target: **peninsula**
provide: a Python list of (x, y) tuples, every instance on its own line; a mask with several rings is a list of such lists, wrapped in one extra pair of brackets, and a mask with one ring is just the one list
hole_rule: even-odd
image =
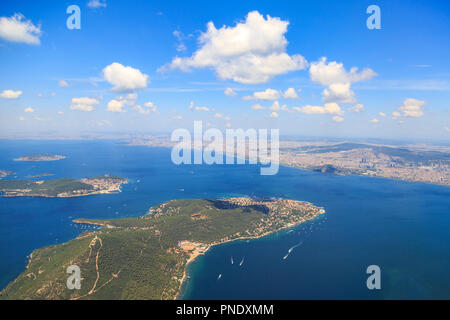
[(23, 196), (30, 197), (72, 197), (85, 196), (95, 194), (107, 194), (121, 191), (121, 185), (128, 182), (128, 179), (110, 175), (105, 175), (103, 176), (95, 177), (78, 180), (67, 178), (62, 178), (44, 181), (20, 180), (0, 180), (0, 191), (3, 191), (2, 197), (19, 197)]
[[(313, 219), (326, 211), (307, 202), (279, 199), (228, 198), (229, 199), (198, 199), (174, 200), (155, 206), (144, 217), (123, 219), (101, 220), (78, 219), (73, 222), (106, 226), (95, 231), (87, 231), (75, 239), (59, 245), (54, 245), (36, 250), (31, 255), (26, 270), (0, 293), (0, 299), (176, 299), (185, 278), (186, 268), (189, 262), (199, 255), (204, 253), (212, 246), (239, 239), (257, 238)], [(69, 290), (65, 284), (69, 275), (65, 272), (69, 266), (75, 264), (80, 268), (82, 277), (80, 290)]]

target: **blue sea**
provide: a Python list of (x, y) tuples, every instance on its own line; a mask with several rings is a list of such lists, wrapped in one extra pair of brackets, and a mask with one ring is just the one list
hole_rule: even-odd
[[(214, 247), (187, 267), (189, 277), (182, 291), (182, 298), (189, 299), (450, 299), (450, 187), (375, 178), (354, 176), (338, 176), (282, 167), (276, 176), (260, 176), (258, 166), (252, 165), (187, 165), (175, 166), (170, 162), (170, 149), (123, 145), (118, 141), (2, 141), (0, 143), (0, 169), (17, 173), (4, 179), (24, 179), (28, 176), (49, 172), (56, 175), (37, 179), (51, 179), (61, 177), (81, 178), (106, 174), (112, 174), (127, 177), (130, 181), (119, 194), (99, 195), (76, 198), (0, 198), (0, 289), (4, 287), (25, 269), (27, 257), (34, 249), (70, 240), (91, 227), (71, 223), (75, 218), (118, 218), (144, 215), (151, 206), (171, 199), (242, 196), (277, 197), (308, 201), (325, 208), (326, 213), (315, 220), (259, 239), (238, 241)], [(64, 154), (68, 159), (51, 162), (14, 162), (13, 158), (34, 153)], [(366, 284), (368, 276), (366, 270), (369, 265), (378, 265), (381, 270), (381, 290), (368, 290)]]

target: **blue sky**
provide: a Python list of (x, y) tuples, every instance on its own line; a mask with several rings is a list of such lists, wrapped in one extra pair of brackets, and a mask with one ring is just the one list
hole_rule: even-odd
[[(169, 132), (177, 128), (192, 128), (194, 120), (203, 120), (206, 125), (219, 128), (279, 128), (282, 135), (292, 134), (306, 136), (391, 138), (449, 141), (450, 133), (450, 41), (448, 35), (450, 28), (450, 3), (445, 1), (229, 1), (221, 3), (210, 1), (100, 1), (105, 5), (93, 7), (86, 1), (0, 1), (0, 8), (0, 136), (4, 137), (24, 132), (35, 135), (50, 131), (57, 135), (83, 134), (90, 132), (140, 133)], [(374, 3), (381, 8), (381, 30), (368, 30), (366, 8)], [(74, 4), (81, 8), (81, 30), (68, 30), (66, 8)], [(215, 31), (207, 31), (208, 22), (213, 22)], [(258, 65), (252, 65), (251, 61), (263, 61)]]

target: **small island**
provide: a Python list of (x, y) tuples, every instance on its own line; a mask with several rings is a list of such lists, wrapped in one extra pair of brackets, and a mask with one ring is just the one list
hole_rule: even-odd
[(110, 175), (105, 175), (103, 176), (95, 177), (78, 180), (69, 178), (62, 178), (45, 181), (19, 180), (0, 180), (0, 191), (3, 192), (2, 197), (73, 197), (86, 196), (94, 194), (107, 194), (121, 191), (121, 185), (128, 182), (128, 179)]
[(0, 170), (0, 178), (6, 177), (6, 176), (14, 174), (14, 172), (4, 170)]
[(16, 158), (15, 157), (14, 161), (24, 161), (31, 162), (50, 161), (55, 161), (59, 160), (64, 159), (67, 157), (62, 155), (41, 154), (32, 154), (30, 155), (26, 155), (22, 157)]
[[(143, 217), (135, 218), (100, 220), (78, 219), (73, 222), (104, 226), (96, 231), (87, 231), (75, 239), (65, 243), (36, 250), (31, 254), (26, 270), (0, 293), (0, 299), (65, 299), (69, 300), (88, 299), (177, 299), (186, 276), (186, 268), (190, 262), (213, 246), (240, 239), (258, 238), (283, 229), (289, 228), (313, 219), (325, 213), (324, 209), (307, 202), (293, 200), (277, 199), (227, 198), (229, 199), (197, 199), (175, 200), (155, 206)], [(75, 263), (82, 272), (81, 290), (68, 290), (66, 284), (68, 276), (66, 272), (67, 267)]]

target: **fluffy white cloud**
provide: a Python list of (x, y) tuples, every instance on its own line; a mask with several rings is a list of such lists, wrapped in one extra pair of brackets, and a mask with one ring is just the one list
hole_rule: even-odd
[(20, 121), (24, 121), (25, 119), (25, 117), (21, 116), (19, 118)]
[(153, 102), (148, 102), (144, 103), (144, 108), (139, 105), (134, 106), (133, 109), (133, 110), (137, 111), (141, 114), (145, 114), (147, 115), (153, 112), (154, 113), (158, 113), (158, 109), (157, 108), (154, 104)]
[(125, 104), (125, 100), (121, 99), (114, 99), (110, 101), (109, 102), (107, 106), (107, 111), (117, 113), (121, 113), (126, 112), (123, 108)]
[(59, 87), (69, 87), (69, 83), (67, 81), (63, 80), (59, 80), (58, 83)]
[(93, 8), (107, 7), (106, 0), (90, 0), (87, 5), (88, 7)]
[(99, 104), (98, 100), (94, 98), (85, 97), (81, 97), (79, 98), (72, 98), (70, 109), (74, 110), (78, 110), (82, 111), (89, 112), (94, 110), (94, 106)]
[(283, 97), (286, 99), (298, 99), (299, 97), (295, 89), (293, 88), (289, 88), (283, 93)]
[(311, 80), (320, 84), (326, 87), (323, 92), (323, 100), (326, 102), (351, 103), (357, 101), (354, 97), (354, 93), (351, 89), (351, 84), (357, 82), (370, 79), (377, 75), (374, 71), (368, 68), (358, 72), (358, 68), (355, 67), (351, 68), (349, 72), (346, 71), (342, 63), (332, 62), (327, 63), (326, 58), (322, 57), (318, 62), (311, 63), (309, 71)]
[(252, 105), (251, 108), (254, 110), (262, 110), (266, 109), (265, 107), (259, 104), (254, 104), (256, 105)]
[(18, 99), (22, 93), (23, 92), (19, 90), (17, 91), (9, 90), (5, 90), (1, 93), (0, 94), (0, 98), (7, 99)]
[(270, 108), (270, 110), (275, 111), (281, 111), (279, 110), (287, 111), (288, 109), (286, 105), (280, 105), (278, 101), (275, 101)]
[(205, 112), (209, 111), (209, 108), (208, 107), (200, 106), (195, 106), (195, 105), (194, 101), (191, 101), (188, 108), (190, 109), (188, 110), (201, 111), (207, 111)]
[(349, 109), (354, 112), (357, 113), (363, 112), (364, 110), (364, 105), (362, 104), (357, 104), (355, 105), (350, 108)]
[(377, 123), (380, 121), (376, 118), (374, 118), (369, 121), (372, 123)]
[(233, 97), (237, 96), (237, 93), (231, 88), (226, 88), (224, 92), (225, 95), (228, 96)]
[(299, 112), (307, 114), (329, 114), (342, 115), (345, 113), (344, 112), (337, 103), (327, 103), (323, 106), (315, 106), (307, 105), (303, 107), (293, 107), (293, 109)]
[(278, 118), (279, 116), (280, 115), (276, 112), (272, 112), (270, 115), (271, 118)]
[(119, 63), (115, 62), (103, 69), (104, 79), (108, 82), (114, 86), (112, 90), (118, 92), (124, 92), (144, 89), (147, 87), (147, 83), (148, 75), (142, 74), (140, 70), (133, 68), (129, 66), (124, 66)]
[(280, 94), (279, 91), (272, 89), (269, 88), (264, 91), (256, 92), (254, 92), (252, 96), (245, 96), (244, 95), (243, 100), (276, 100), (280, 98)]
[(0, 38), (6, 41), (13, 42), (31, 44), (36, 45), (40, 45), (40, 37), (42, 33), (40, 25), (36, 26), (29, 20), (25, 20), (25, 17), (19, 13), (15, 13), (11, 18), (5, 17), (0, 17)]
[(34, 108), (28, 107), (24, 109), (24, 112), (27, 113), (32, 113), (36, 110), (32, 109)]
[(214, 118), (222, 118), (223, 116), (224, 115), (220, 113), (216, 113), (214, 116), (216, 117)]
[(386, 117), (386, 114), (383, 112), (379, 112), (379, 114), (378, 115), (382, 117)]
[(340, 122), (344, 121), (344, 118), (343, 118), (339, 116), (333, 116), (332, 120), (339, 123)]
[(297, 54), (290, 56), (286, 52), (287, 41), (285, 35), (289, 22), (267, 15), (265, 19), (257, 10), (248, 13), (245, 21), (237, 23), (234, 27), (227, 26), (217, 29), (212, 21), (207, 24), (207, 30), (200, 35), (199, 40), (200, 48), (190, 57), (183, 58), (175, 57), (170, 64), (159, 69), (160, 72), (169, 69), (179, 69), (186, 72), (194, 68), (213, 68), (221, 80), (231, 79), (240, 83), (250, 84), (266, 82), (276, 75), (284, 74), (290, 71), (301, 70), (307, 68), (307, 63), (303, 56)]
[(421, 100), (410, 98), (404, 100), (402, 104), (398, 109), (399, 110), (392, 113), (395, 118), (400, 116), (405, 117), (420, 117), (424, 115), (424, 113), (422, 109), (426, 104), (426, 102)]
[(129, 106), (133, 107), (134, 106), (133, 110), (135, 110), (141, 113), (146, 114), (150, 112), (150, 111), (144, 109), (140, 106), (135, 105), (138, 98), (138, 94), (136, 93), (130, 93), (125, 96), (120, 96), (112, 100), (108, 103), (107, 110), (111, 112), (122, 113), (127, 111), (123, 108), (126, 106)]
[(450, 132), (450, 128), (446, 126), (446, 127), (443, 128), (448, 132)]

